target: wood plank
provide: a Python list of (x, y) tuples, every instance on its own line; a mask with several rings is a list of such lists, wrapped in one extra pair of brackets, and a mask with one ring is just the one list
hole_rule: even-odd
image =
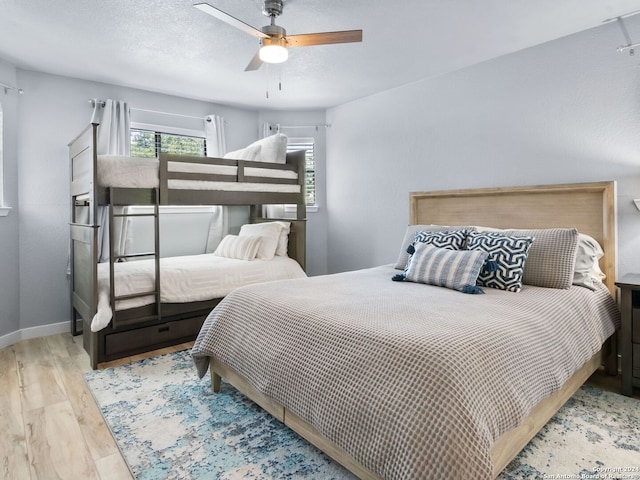
[(93, 397), (82, 376), (84, 372), (92, 371), (86, 355), (56, 359), (56, 361), (67, 395), (88, 450), (95, 461), (110, 456), (119, 452), (117, 445)]
[(17, 415), (21, 415), (22, 410), (18, 374), (16, 364), (15, 353), (13, 347), (10, 347), (0, 350), (0, 385), (2, 385), (2, 393), (0, 396), (0, 411), (5, 410), (14, 412)]
[(95, 461), (96, 467), (100, 477), (100, 480), (133, 480), (133, 478), (126, 463), (119, 452)]
[(22, 414), (13, 410), (7, 409), (0, 409), (0, 431), (3, 433), (0, 436), (0, 478), (5, 479), (9, 479), (22, 480), (30, 478), (30, 472), (25, 433)]
[(71, 405), (67, 400), (54, 404), (25, 412), (25, 423), (26, 437), (32, 478), (45, 479), (95, 479), (99, 478), (94, 462), (84, 443), (78, 441), (82, 434)]
[(44, 338), (48, 348), (53, 357), (58, 358), (67, 358), (83, 354), (83, 348), (81, 344), (75, 340), (73, 336), (58, 334), (45, 337)]
[(61, 379), (45, 340), (42, 337), (24, 341), (14, 345), (23, 412), (39, 408), (66, 400), (66, 396), (64, 392)]

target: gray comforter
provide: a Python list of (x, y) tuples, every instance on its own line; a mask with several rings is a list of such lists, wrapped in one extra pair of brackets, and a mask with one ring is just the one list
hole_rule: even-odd
[(218, 359), (245, 377), (259, 391), (268, 395), (298, 415), (368, 468), (387, 479), (440, 478), (470, 478), (487, 479), (492, 477), (491, 446), (497, 437), (519, 424), (536, 403), (555, 391), (600, 348), (619, 323), (619, 312), (604, 285), (595, 292), (579, 287), (563, 290), (526, 286), (518, 294), (486, 288), (484, 295), (468, 295), (444, 288), (389, 280), (395, 271), (391, 265), (364, 270), (298, 280), (279, 281), (239, 288), (225, 298), (209, 315), (192, 350), (199, 376), (205, 376), (210, 355)]

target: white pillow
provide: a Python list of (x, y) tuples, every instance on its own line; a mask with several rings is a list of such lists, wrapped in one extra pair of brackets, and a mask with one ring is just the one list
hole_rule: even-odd
[(240, 237), (247, 236), (260, 236), (261, 238), (260, 246), (257, 253), (256, 258), (269, 260), (274, 257), (278, 244), (282, 227), (274, 222), (269, 222), (265, 223), (246, 224), (241, 227), (239, 234)]
[(255, 160), (265, 162), (278, 163), (282, 164), (286, 163), (286, 154), (288, 139), (286, 135), (279, 133), (254, 142), (246, 148), (257, 146), (261, 147), (261, 148)]
[(595, 291), (594, 280), (601, 281), (605, 278), (605, 274), (601, 271), (598, 260), (605, 255), (599, 243), (592, 237), (585, 234), (579, 234), (576, 255), (576, 260), (573, 279), (573, 285), (583, 286)]
[(222, 240), (212, 255), (223, 257), (249, 261), (255, 259), (261, 243), (262, 237), (258, 236), (244, 236), (226, 235)]
[(230, 152), (224, 155), (223, 159), (224, 158), (240, 160), (244, 160), (255, 161), (260, 154), (261, 149), (261, 145), (257, 144), (253, 144), (248, 147)]
[(261, 223), (262, 225), (267, 224), (277, 224), (280, 228), (280, 233), (276, 250), (275, 256), (288, 256), (288, 238), (290, 231), (290, 222), (280, 221), (275, 221), (273, 222), (267, 222)]

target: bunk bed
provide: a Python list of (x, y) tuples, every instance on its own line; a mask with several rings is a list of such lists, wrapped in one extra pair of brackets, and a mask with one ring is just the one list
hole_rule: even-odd
[[(89, 354), (92, 368), (97, 368), (98, 364), (195, 339), (206, 316), (223, 297), (219, 289), (209, 298), (186, 302), (182, 297), (167, 298), (161, 277), (165, 262), (171, 261), (183, 272), (189, 261), (186, 257), (160, 259), (159, 208), (163, 205), (199, 205), (248, 206), (248, 223), (281, 223), (289, 228), (284, 256), (290, 258), (304, 277), (305, 260), (306, 212), (304, 194), (305, 152), (301, 151), (289, 153), (277, 162), (160, 154), (159, 158), (147, 159), (99, 154), (97, 147), (98, 123), (92, 123), (69, 143), (71, 216), (70, 229), (70, 258), (71, 334), (82, 334), (84, 347)], [(154, 220), (154, 247), (152, 251), (122, 253), (114, 236), (114, 225), (118, 218), (130, 215), (147, 215)], [(118, 294), (118, 278), (131, 279), (122, 270), (140, 267), (144, 263), (150, 264), (152, 279), (150, 289)], [(263, 206), (273, 204), (296, 205), (296, 219), (268, 219), (263, 217)], [(100, 218), (104, 207), (108, 207), (109, 242), (109, 261), (100, 265)], [(98, 312), (101, 299), (107, 291), (108, 325), (97, 328), (93, 321)], [(127, 213), (127, 206), (151, 206), (150, 213)], [(255, 275), (259, 280), (268, 277)]]

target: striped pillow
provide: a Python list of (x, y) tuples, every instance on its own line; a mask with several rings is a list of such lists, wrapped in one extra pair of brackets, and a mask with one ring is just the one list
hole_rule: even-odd
[(413, 282), (445, 287), (467, 293), (483, 293), (482, 289), (476, 286), (478, 276), (488, 256), (487, 252), (477, 251), (455, 250), (437, 247), (424, 243), (415, 243), (415, 252), (410, 259), (404, 274), (394, 276), (393, 280), (405, 280)]
[(212, 255), (223, 257), (249, 261), (255, 259), (261, 244), (262, 236), (251, 236), (247, 235), (242, 237), (234, 235), (226, 235), (220, 243)]

